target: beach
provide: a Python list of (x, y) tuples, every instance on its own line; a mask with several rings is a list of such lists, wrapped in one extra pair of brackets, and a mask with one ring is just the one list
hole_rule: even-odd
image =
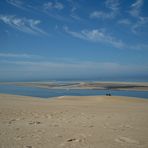
[(148, 100), (139, 98), (135, 98), (115, 96), (63, 96), (51, 99), (51, 100), (39, 98), (4, 94), (0, 94), (0, 147), (3, 148), (72, 148), (120, 148), (148, 148), (148, 115), (147, 117), (148, 109)]

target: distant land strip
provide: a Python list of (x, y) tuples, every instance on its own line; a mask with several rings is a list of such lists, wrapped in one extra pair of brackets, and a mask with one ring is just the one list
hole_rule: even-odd
[(148, 91), (148, 82), (100, 82), (96, 81), (98, 82), (0, 82), (1, 85), (12, 85), (21, 86), (34, 87), (50, 89), (86, 89), (109, 90), (126, 90), (143, 91)]

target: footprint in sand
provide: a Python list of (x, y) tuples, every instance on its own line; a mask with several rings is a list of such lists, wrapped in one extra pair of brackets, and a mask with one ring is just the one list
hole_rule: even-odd
[(41, 122), (39, 121), (32, 121), (27, 124), (34, 125), (41, 124)]
[(48, 114), (44, 115), (45, 118), (51, 119), (52, 117), (52, 115)]
[(64, 148), (68, 146), (69, 148), (70, 144), (72, 146), (73, 145), (74, 146), (79, 145), (84, 146), (85, 144), (85, 148), (87, 144), (85, 135), (81, 134), (83, 135), (79, 135), (74, 138), (70, 138), (66, 140), (67, 141), (63, 143), (59, 146), (65, 147)]
[(139, 144), (139, 141), (133, 139), (127, 138), (129, 137), (124, 137), (120, 136), (120, 137), (114, 140), (119, 143), (124, 143), (135, 144)]
[(63, 143), (59, 146), (66, 147), (66, 145), (71, 144), (77, 143), (81, 142), (81, 139), (71, 138), (69, 139), (67, 139), (66, 142)]
[(9, 121), (8, 124), (11, 124), (17, 120), (15, 119), (13, 119)]
[(32, 148), (32, 146), (26, 146), (26, 148)]
[(21, 140), (25, 137), (23, 136), (17, 136), (13, 139), (20, 141), (18, 140)]
[(67, 142), (74, 142), (72, 141), (78, 142), (79, 140), (75, 138), (71, 138), (73, 139), (68, 139)]
[(20, 118), (15, 118), (17, 119), (12, 119), (7, 123), (10, 124), (15, 123), (15, 122), (20, 120)]

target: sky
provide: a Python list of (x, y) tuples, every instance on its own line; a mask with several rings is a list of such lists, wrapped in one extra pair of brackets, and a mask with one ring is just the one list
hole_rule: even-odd
[(73, 79), (78, 80), (82, 79), (97, 80), (126, 80), (130, 79), (148, 81), (148, 7), (148, 0), (66, 0), (0, 0), (0, 81), (33, 81), (44, 80)]

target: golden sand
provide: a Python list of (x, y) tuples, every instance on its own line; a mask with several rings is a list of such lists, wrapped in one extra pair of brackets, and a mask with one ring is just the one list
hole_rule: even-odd
[(28, 97), (11, 95), (1, 94), (0, 97), (0, 147), (3, 148), (148, 148), (148, 100), (144, 99), (140, 99), (124, 97), (104, 96), (65, 97), (61, 97), (50, 100)]

